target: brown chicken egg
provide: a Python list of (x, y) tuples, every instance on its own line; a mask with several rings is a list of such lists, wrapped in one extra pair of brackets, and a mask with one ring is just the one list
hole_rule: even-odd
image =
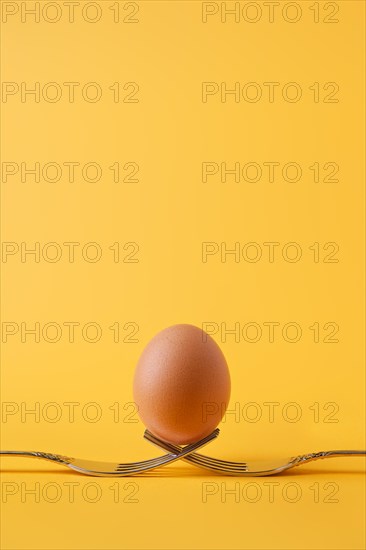
[(224, 355), (214, 340), (200, 328), (186, 324), (179, 324), (167, 328), (158, 333), (146, 346), (137, 364), (134, 379), (134, 399), (138, 407), (140, 417), (147, 428), (155, 435), (163, 440), (177, 444), (187, 444), (192, 443), (210, 434), (220, 422), (226, 410), (230, 396), (230, 375)]

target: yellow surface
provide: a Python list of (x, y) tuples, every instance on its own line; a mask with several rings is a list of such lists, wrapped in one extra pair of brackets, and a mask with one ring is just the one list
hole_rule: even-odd
[[(10, 15), (2, 22), (2, 77), (9, 91), (20, 91), (2, 98), (2, 160), (19, 166), (19, 171), (2, 183), (2, 238), (9, 254), (2, 257), (3, 290), (2, 303), (3, 338), (13, 330), (2, 347), (2, 448), (39, 450), (105, 460), (139, 460), (160, 454), (142, 438), (143, 428), (131, 403), (134, 364), (146, 343), (158, 330), (175, 323), (210, 324), (227, 358), (232, 378), (231, 414), (227, 416), (218, 440), (207, 447), (207, 454), (240, 459), (290, 455), (323, 449), (364, 447), (363, 287), (364, 15), (364, 1), (300, 2), (301, 18), (291, 24), (299, 9), (281, 1), (271, 24), (265, 2), (240, 2), (240, 22), (229, 16), (221, 23), (220, 1), (203, 9), (218, 11), (203, 22), (200, 1), (142, 1), (136, 4), (120, 2), (120, 21), (115, 24), (117, 2), (103, 1), (88, 7), (80, 0), (72, 24), (64, 1), (48, 6), (37, 23), (23, 12), (35, 3), (0, 2)], [(84, 478), (47, 463), (5, 458), (2, 463), (1, 543), (3, 549), (282, 549), (362, 549), (365, 543), (363, 459), (353, 459), (314, 463), (280, 478), (234, 479), (213, 477), (182, 463), (146, 477), (116, 480)], [(202, 182), (202, 163), (259, 164), (264, 172), (257, 183), (212, 175)], [(65, 166), (60, 181), (33, 180), (30, 174), (21, 182), (21, 162), (30, 168), (35, 162)], [(263, 97), (255, 103), (229, 95), (223, 103), (218, 92), (202, 101), (203, 82), (215, 83), (208, 90), (239, 87), (250, 98), (259, 88)], [(21, 81), (30, 89), (37, 81), (46, 98), (61, 89), (58, 103), (21, 95)], [(303, 175), (298, 182), (285, 181), (280, 173), (286, 163), (299, 163)], [(85, 181), (80, 168), (93, 161), (104, 171), (99, 182)], [(94, 241), (103, 255), (95, 264), (82, 259), (81, 248)], [(95, 104), (82, 98), (81, 89), (95, 81), (103, 93)], [(31, 249), (38, 242), (44, 257), (21, 256), (22, 241)], [(78, 162), (74, 182), (69, 181), (64, 162)], [(268, 181), (268, 162), (281, 163), (273, 182)], [(297, 103), (283, 100), (282, 91), (291, 97), (301, 86), (302, 96)], [(24, 330), (39, 322), (40, 343)], [(66, 82), (76, 82), (74, 103), (68, 101)], [(118, 162), (121, 167), (120, 181), (116, 183), (109, 167)], [(69, 262), (66, 242), (75, 242), (75, 262)], [(138, 181), (121, 181), (136, 168), (139, 164)], [(296, 252), (301, 246), (302, 256), (297, 263), (283, 259)], [(212, 243), (208, 250), (217, 252), (202, 259), (202, 243)], [(272, 343), (268, 338), (270, 322), (278, 323)], [(241, 257), (219, 254), (239, 246)], [(268, 241), (279, 243), (270, 262)], [(320, 163), (320, 182), (314, 182), (314, 164)], [(68, 336), (69, 323), (76, 323), (74, 342)], [(238, 324), (240, 337), (224, 334)], [(268, 82), (278, 82), (270, 102)], [(91, 259), (96, 249), (88, 245), (83, 255)], [(101, 16), (95, 24), (82, 19), (82, 7), (88, 19)], [(98, 342), (92, 343), (96, 327), (103, 332)], [(298, 342), (289, 341), (301, 327), (302, 335)], [(39, 419), (25, 410), (39, 407)], [(116, 84), (120, 83), (120, 101), (115, 103)], [(62, 256), (55, 264), (48, 260), (61, 251)], [(75, 402), (73, 423), (70, 419), (70, 402)], [(253, 341), (259, 326), (263, 333), (257, 342)], [(114, 261), (118, 241), (121, 261)], [(247, 261), (261, 251), (259, 262)], [(138, 102), (122, 102), (127, 95)], [(27, 493), (34, 487), (39, 498)]]

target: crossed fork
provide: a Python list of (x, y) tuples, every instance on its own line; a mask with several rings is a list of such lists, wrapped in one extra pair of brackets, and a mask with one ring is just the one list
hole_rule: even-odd
[(93, 476), (129, 476), (153, 470), (181, 459), (189, 463), (212, 472), (234, 476), (264, 476), (277, 474), (294, 467), (319, 459), (334, 457), (357, 456), (366, 456), (366, 451), (352, 450), (342, 450), (324, 451), (291, 457), (283, 460), (275, 460), (240, 462), (228, 461), (207, 456), (194, 452), (198, 449), (206, 445), (219, 435), (219, 429), (215, 429), (211, 434), (195, 443), (183, 447), (166, 442), (160, 439), (146, 429), (143, 437), (158, 447), (168, 451), (168, 454), (153, 459), (130, 463), (113, 463), (87, 460), (69, 457), (61, 455), (34, 451), (0, 451), (0, 456), (17, 456), (44, 459), (72, 469), (80, 473)]

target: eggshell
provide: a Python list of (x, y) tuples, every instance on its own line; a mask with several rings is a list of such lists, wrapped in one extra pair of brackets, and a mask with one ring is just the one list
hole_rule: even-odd
[(177, 444), (188, 444), (196, 441), (211, 433), (220, 422), (226, 410), (230, 396), (230, 375), (224, 355), (214, 340), (200, 328), (186, 324), (179, 324), (167, 328), (158, 333), (146, 346), (137, 364), (134, 379), (134, 399), (138, 407), (140, 417), (147, 428), (155, 435), (163, 440)]

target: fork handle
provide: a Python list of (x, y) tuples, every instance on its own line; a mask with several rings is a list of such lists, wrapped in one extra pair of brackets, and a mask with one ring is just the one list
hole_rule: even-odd
[(308, 462), (320, 459), (336, 457), (355, 456), (366, 456), (366, 450), (331, 450), (329, 451), (324, 451), (297, 456), (292, 460), (297, 464), (301, 464), (305, 462)]
[(51, 453), (40, 452), (34, 451), (26, 451), (4, 450), (5, 451), (0, 450), (0, 456), (13, 456), (26, 457), (43, 459), (48, 460), (52, 462), (64, 463), (68, 464), (71, 460), (70, 458), (65, 456)]
[(352, 456), (366, 456), (366, 451), (362, 450), (336, 450), (332, 451), (328, 451), (326, 457), (333, 457)]
[(13, 456), (32, 457), (37, 457), (38, 455), (36, 452), (32, 451), (11, 451), (8, 450), (4, 451), (0, 451), (0, 456)]

